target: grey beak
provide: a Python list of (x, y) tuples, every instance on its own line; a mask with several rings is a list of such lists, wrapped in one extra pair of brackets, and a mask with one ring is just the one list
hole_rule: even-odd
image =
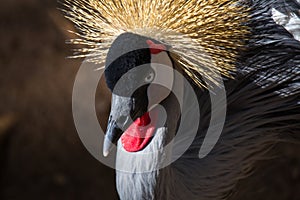
[(106, 158), (108, 156), (113, 147), (113, 143), (114, 144), (116, 145), (118, 140), (121, 136), (123, 132), (117, 125), (116, 121), (110, 119), (108, 123), (106, 134), (104, 139), (103, 150), (103, 154)]
[(123, 133), (128, 127), (132, 122), (131, 118), (130, 117), (130, 113), (132, 109), (132, 99), (128, 97), (124, 97), (113, 94), (112, 97), (111, 110), (107, 128), (103, 146), (103, 154), (106, 158), (107, 157), (112, 149), (117, 143), (119, 139)]

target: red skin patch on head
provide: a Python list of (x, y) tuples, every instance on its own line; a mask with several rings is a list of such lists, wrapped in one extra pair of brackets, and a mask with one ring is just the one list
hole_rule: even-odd
[(146, 41), (150, 49), (151, 54), (157, 54), (163, 51), (167, 51), (165, 50), (167, 49), (165, 45), (161, 44), (157, 44), (155, 43), (151, 40), (148, 40)]

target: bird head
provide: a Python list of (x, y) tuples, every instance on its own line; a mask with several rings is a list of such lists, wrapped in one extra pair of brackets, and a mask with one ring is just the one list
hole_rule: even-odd
[[(105, 76), (107, 85), (112, 93), (112, 98), (111, 109), (104, 145), (103, 154), (107, 156), (114, 143), (115, 145), (120, 138), (124, 149), (130, 152), (135, 152), (143, 150), (151, 141), (158, 123), (158, 111), (155, 107), (170, 95), (170, 91), (173, 83), (173, 77), (172, 73), (173, 67), (173, 62), (165, 45), (153, 39), (131, 33), (123, 33), (112, 43), (107, 55), (105, 69)], [(163, 86), (157, 84), (159, 77), (165, 79)], [(167, 67), (171, 73), (166, 73), (163, 67)]]
[[(173, 72), (162, 70), (157, 70), (154, 63), (163, 65), (173, 69), (175, 67), (189, 78), (193, 83), (201, 88), (212, 88), (220, 86), (220, 75), (231, 78), (235, 70), (235, 62), (240, 49), (244, 44), (244, 40), (249, 32), (247, 25), (247, 10), (237, 1), (218, 0), (206, 1), (192, 0), (188, 1), (156, 0), (123, 0), (109, 1), (87, 0), (65, 0), (66, 12), (66, 17), (75, 23), (79, 31), (75, 33), (79, 38), (71, 40), (71, 43), (83, 45), (74, 57), (85, 57), (91, 62), (103, 65), (105, 60), (105, 74), (107, 85), (112, 92), (112, 104), (104, 147), (104, 155), (107, 155), (112, 144), (116, 144), (120, 138), (128, 151), (140, 151), (150, 144), (153, 131), (150, 126), (155, 127), (155, 105), (159, 104), (166, 99), (170, 92), (154, 84), (157, 77), (161, 80), (165, 79), (168, 90), (173, 87)], [(134, 132), (135, 134), (128, 136), (127, 132)], [(201, 78), (205, 76), (205, 84)], [(136, 130), (142, 130), (143, 134)]]
[[(107, 85), (112, 92), (112, 104), (104, 147), (104, 155), (107, 155), (112, 144), (116, 144), (120, 137), (127, 151), (140, 151), (149, 145), (153, 133), (152, 126), (157, 128), (157, 124), (153, 124), (155, 120), (156, 105), (165, 100), (171, 93), (155, 85), (156, 79), (165, 80), (168, 89), (173, 88), (173, 72), (166, 70), (157, 70), (154, 63), (178, 69), (194, 84), (200, 88), (212, 88), (221, 86), (220, 75), (231, 78), (234, 72), (238, 55), (249, 32), (247, 24), (248, 16), (246, 8), (237, 0), (232, 1), (224, 0), (201, 1), (197, 0), (184, 1), (180, 0), (121, 0), (110, 1), (88, 0), (64, 0), (66, 17), (75, 23), (78, 31), (73, 33), (79, 37), (69, 42), (82, 45), (74, 57), (85, 57), (91, 62), (98, 64), (105, 64), (105, 74)], [(128, 136), (128, 132), (136, 133)], [(136, 130), (144, 130), (140, 132)]]

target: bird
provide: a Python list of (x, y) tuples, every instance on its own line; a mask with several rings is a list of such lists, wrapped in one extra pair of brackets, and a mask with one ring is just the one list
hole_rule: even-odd
[[(112, 91), (111, 109), (103, 147), (103, 156), (108, 156), (113, 148), (117, 148), (116, 163), (116, 186), (120, 199), (125, 200), (197, 199), (206, 200), (227, 199), (232, 196), (239, 181), (250, 176), (257, 162), (267, 157), (269, 151), (284, 138), (299, 142), (300, 120), (300, 55), (299, 26), (289, 24), (291, 18), (299, 19), (300, 3), (295, 0), (211, 0), (205, 1), (191, 0), (65, 0), (63, 12), (76, 26), (79, 31), (73, 33), (80, 37), (69, 42), (81, 45), (74, 57), (85, 57), (90, 62), (100, 64), (99, 70), (104, 70), (107, 87)], [(214, 134), (221, 128), (220, 135)], [(212, 130), (212, 137), (207, 133)]]

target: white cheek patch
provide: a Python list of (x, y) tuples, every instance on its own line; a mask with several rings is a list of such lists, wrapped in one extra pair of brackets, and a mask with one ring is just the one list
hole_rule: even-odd
[(272, 9), (272, 17), (275, 22), (279, 25), (283, 26), (286, 30), (292, 34), (295, 39), (300, 41), (300, 19), (296, 14), (286, 15), (273, 8)]
[(158, 104), (166, 98), (168, 97), (172, 90), (174, 80), (174, 76), (173, 65), (171, 60), (167, 52), (163, 51), (157, 54), (151, 54), (151, 66), (153, 69), (155, 73), (155, 77), (154, 79), (148, 88), (148, 98), (149, 102), (148, 107), (149, 110), (154, 106)]

